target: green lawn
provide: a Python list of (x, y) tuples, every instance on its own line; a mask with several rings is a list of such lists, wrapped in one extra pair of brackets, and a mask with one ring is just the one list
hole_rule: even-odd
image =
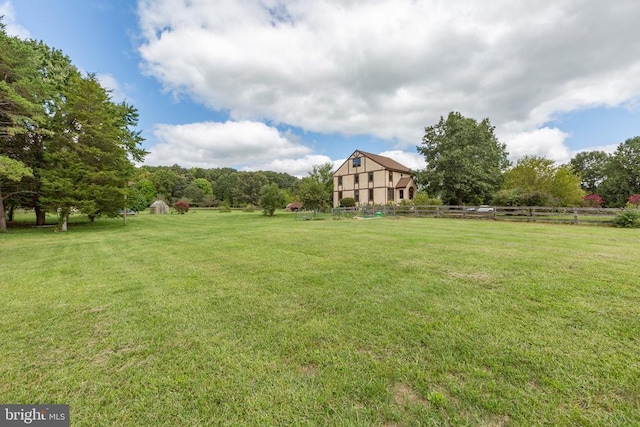
[(116, 219), (70, 225), (69, 233), (55, 233), (50, 229), (14, 228), (0, 236), (0, 403), (69, 403), (73, 426), (322, 425), (640, 425), (640, 300), (639, 281), (640, 230), (558, 225), (424, 218), (296, 221), (290, 213), (267, 218), (258, 213), (199, 211), (181, 215), (131, 217), (126, 226)]

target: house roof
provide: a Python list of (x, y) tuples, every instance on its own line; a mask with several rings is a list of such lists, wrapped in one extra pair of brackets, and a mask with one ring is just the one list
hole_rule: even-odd
[(396, 186), (396, 188), (406, 188), (409, 183), (411, 182), (411, 178), (409, 177), (402, 177), (398, 182)]
[(385, 168), (402, 172), (410, 172), (410, 169), (398, 162), (390, 158), (383, 156), (366, 152), (357, 149), (354, 153), (358, 152), (364, 156), (369, 158), (373, 160), (381, 165)]
[(361, 155), (369, 158), (375, 162), (379, 164), (386, 169), (388, 169), (400, 172), (411, 172), (411, 169), (400, 163), (388, 157), (382, 156), (378, 154), (368, 153), (365, 151), (359, 150), (355, 150), (349, 157), (345, 163), (356, 155)]

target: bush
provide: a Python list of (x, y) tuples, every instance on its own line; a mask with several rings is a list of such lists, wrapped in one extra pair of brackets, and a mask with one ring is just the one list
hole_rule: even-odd
[(253, 204), (249, 203), (245, 205), (246, 206), (242, 209), (243, 211), (244, 212), (254, 212), (256, 208)]
[(494, 194), (491, 204), (498, 206), (518, 206), (520, 203), (521, 194), (520, 190), (516, 189), (505, 189), (499, 191)]
[(230, 213), (231, 211), (230, 205), (229, 202), (225, 201), (220, 205), (219, 210), (220, 213)]
[(615, 216), (613, 223), (614, 226), (620, 228), (636, 228), (640, 227), (640, 213), (636, 210), (629, 210), (629, 209)]
[(345, 197), (347, 198), (342, 198), (340, 201), (340, 206), (343, 207), (355, 207), (355, 199), (351, 197)]
[(628, 203), (632, 204), (633, 205), (637, 208), (640, 207), (640, 194), (635, 194), (628, 197)]
[(604, 204), (604, 200), (600, 195), (596, 194), (590, 194), (583, 197), (583, 206), (588, 207), (600, 207)]
[(185, 200), (180, 200), (176, 202), (175, 202), (173, 206), (177, 213), (182, 214), (183, 214), (189, 211), (189, 202)]

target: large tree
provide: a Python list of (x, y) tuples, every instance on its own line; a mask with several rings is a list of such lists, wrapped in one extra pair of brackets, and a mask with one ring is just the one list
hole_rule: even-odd
[(442, 117), (437, 124), (426, 127), (421, 146), (417, 147), (419, 153), (425, 156), (427, 167), (420, 175), (422, 184), (429, 194), (440, 196), (443, 201), (460, 205), (467, 203), (480, 203), (488, 201), (501, 184), (503, 173), (509, 165), (505, 144), (500, 143), (494, 133), (494, 128), (487, 117), (478, 123), (475, 119), (465, 117), (457, 112), (450, 112), (446, 119)]
[(52, 115), (50, 124), (53, 134), (44, 140), (44, 159), (47, 166), (40, 170), (42, 185), (42, 200), (48, 210), (58, 212), (60, 229), (65, 230), (68, 216), (72, 209), (78, 209), (92, 217), (98, 214), (113, 216), (124, 206), (124, 196), (127, 192), (126, 184), (133, 174), (132, 160), (141, 161), (145, 153), (139, 146), (142, 139), (133, 128), (137, 122), (137, 111), (126, 103), (116, 104), (111, 102), (108, 92), (102, 88), (94, 75), (82, 76), (77, 72), (70, 80), (63, 92), (64, 101)]

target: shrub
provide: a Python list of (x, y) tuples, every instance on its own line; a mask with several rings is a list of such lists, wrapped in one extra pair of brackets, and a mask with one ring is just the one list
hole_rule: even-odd
[(521, 194), (520, 190), (516, 189), (506, 189), (498, 191), (494, 195), (491, 204), (498, 206), (515, 206), (519, 205), (520, 201)]
[(635, 205), (636, 208), (640, 207), (640, 194), (636, 194), (629, 196), (628, 201), (629, 204)]
[(340, 206), (343, 207), (355, 207), (355, 199), (351, 197), (345, 197), (347, 198), (342, 198), (340, 201)]
[(640, 213), (636, 210), (626, 210), (615, 216), (613, 223), (614, 226), (620, 228), (636, 228), (640, 227)]
[(254, 212), (256, 208), (255, 207), (253, 204), (249, 203), (245, 205), (246, 206), (242, 209), (244, 213), (245, 212)]
[(189, 211), (189, 202), (185, 200), (180, 200), (176, 202), (175, 202), (173, 206), (177, 213), (182, 214), (183, 214)]
[(600, 207), (604, 204), (604, 200), (600, 195), (596, 194), (590, 194), (583, 197), (583, 206), (588, 207)]
[(220, 205), (219, 210), (220, 213), (230, 213), (231, 211), (230, 205), (229, 202), (225, 201)]
[[(442, 205), (442, 199), (429, 197), (427, 193), (423, 192), (418, 192), (413, 200), (413, 204), (416, 206), (425, 206)], [(394, 202), (388, 202), (388, 204), (394, 205)]]
[(519, 199), (519, 206), (558, 206), (558, 202), (553, 195), (547, 192), (538, 190), (522, 194)]

